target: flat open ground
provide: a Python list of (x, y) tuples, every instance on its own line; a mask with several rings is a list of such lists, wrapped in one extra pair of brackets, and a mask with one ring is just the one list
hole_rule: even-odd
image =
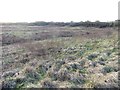
[(67, 27), (43, 26), (10, 25), (6, 25), (2, 27), (1, 39), (2, 41), (2, 77), (3, 77), (1, 81), (3, 83), (3, 87), (6, 88), (33, 88), (31, 87), (38, 88), (67, 88), (65, 87), (72, 88), (97, 88), (102, 87), (100, 88), (113, 87), (118, 87), (118, 55), (120, 55), (118, 51), (118, 34), (117, 29), (113, 28), (105, 28), (83, 27)]

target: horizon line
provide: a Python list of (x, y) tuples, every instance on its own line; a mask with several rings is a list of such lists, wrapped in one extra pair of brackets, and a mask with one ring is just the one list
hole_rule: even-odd
[(81, 21), (71, 21), (73, 20), (69, 21), (46, 21), (42, 20), (38, 21), (17, 21), (13, 22), (15, 21), (11, 21), (5, 22), (7, 21), (3, 22), (0, 22), (1, 23), (28, 23), (41, 22), (55, 22), (55, 23), (59, 22), (63, 23), (61, 22), (65, 23), (70, 22), (88, 22), (86, 21), (95, 22), (97, 21), (102, 22), (112, 22), (120, 20), (118, 19), (115, 20), (107, 21), (94, 20), (94, 21), (87, 20)]

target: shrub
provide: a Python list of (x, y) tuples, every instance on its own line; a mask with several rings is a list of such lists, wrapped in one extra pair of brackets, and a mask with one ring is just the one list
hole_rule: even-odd
[(118, 68), (109, 66), (107, 66), (103, 68), (103, 73), (107, 74), (105, 73), (115, 72), (113, 71), (117, 72), (118, 70)]
[(88, 56), (88, 60), (92, 60), (96, 58), (97, 58), (98, 55), (96, 54), (92, 54)]

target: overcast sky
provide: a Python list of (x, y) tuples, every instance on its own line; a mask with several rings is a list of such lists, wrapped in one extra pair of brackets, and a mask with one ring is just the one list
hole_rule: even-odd
[(0, 22), (26, 22), (43, 21), (51, 21), (60, 22), (65, 21), (63, 22), (76, 21), (88, 21), (86, 20), (93, 21), (99, 20), (102, 21), (113, 21), (117, 19), (118, 19), (118, 1), (120, 0), (0, 0)]

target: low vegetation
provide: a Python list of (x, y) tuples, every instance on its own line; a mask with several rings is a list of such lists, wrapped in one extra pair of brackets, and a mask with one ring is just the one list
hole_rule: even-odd
[[(101, 28), (89, 27), (73, 27), (65, 26), (67, 27), (60, 26), (62, 27), (46, 26), (19, 26), (20, 30), (16, 27), (18, 27), (16, 24), (16, 26), (9, 28), (9, 26), (4, 26), (3, 29), (2, 36), (3, 38), (2, 43), (3, 41), (2, 49), (3, 53), (2, 54), (2, 87), (5, 88), (20, 88), (18, 89), (25, 88), (77, 88), (107, 88), (105, 87), (112, 88), (118, 88), (118, 57), (119, 53), (118, 42), (117, 29), (116, 29), (112, 27)], [(13, 32), (12, 28), (17, 28)], [(43, 22), (42, 25), (44, 24)]]

